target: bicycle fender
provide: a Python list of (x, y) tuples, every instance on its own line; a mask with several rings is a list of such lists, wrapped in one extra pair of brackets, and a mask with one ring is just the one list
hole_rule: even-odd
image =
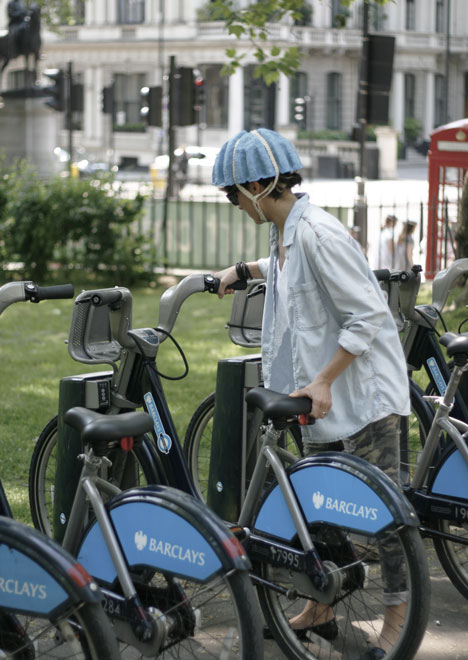
[(429, 492), (434, 494), (463, 499), (468, 499), (468, 466), (462, 455), (456, 447), (451, 447), (443, 456), (436, 470), (429, 488)]
[[(109, 516), (129, 567), (144, 566), (160, 570), (182, 578), (188, 578), (204, 583), (216, 575), (235, 569), (250, 570), (250, 562), (242, 545), (215, 514), (193, 497), (176, 489), (165, 486), (150, 486), (128, 490), (107, 503)], [(95, 521), (87, 531), (78, 554), (79, 560), (95, 578), (110, 585), (116, 579), (116, 572), (99, 526)]]
[(63, 610), (68, 609), (71, 603), (90, 602), (100, 602), (101, 596), (97, 586), (83, 568), (79, 566), (74, 558), (44, 535), (33, 529), (16, 521), (1, 517), (0, 522), (0, 607), (10, 608), (15, 611), (54, 618)]
[[(392, 525), (402, 525), (418, 526), (418, 518), (411, 505), (391, 479), (379, 469), (365, 461), (349, 454), (334, 452), (324, 452), (311, 457), (302, 459), (288, 468), (286, 472), (305, 517), (307, 524), (328, 523), (354, 532), (366, 534), (377, 534)], [(254, 529), (290, 541), (296, 535), (296, 529), (279, 486), (273, 483), (261, 503), (254, 525)]]

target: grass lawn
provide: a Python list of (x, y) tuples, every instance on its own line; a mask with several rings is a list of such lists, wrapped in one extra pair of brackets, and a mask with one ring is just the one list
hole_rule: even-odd
[[(72, 301), (46, 301), (38, 305), (19, 303), (7, 308), (0, 321), (0, 362), (2, 369), (0, 392), (2, 411), (0, 422), (0, 474), (16, 517), (30, 523), (27, 483), (30, 457), (37, 437), (44, 426), (57, 412), (58, 385), (60, 378), (92, 370), (86, 365), (74, 362), (69, 355), (65, 344), (68, 334), (72, 310)], [(201, 400), (215, 388), (217, 359), (250, 352), (255, 353), (257, 349), (243, 349), (230, 343), (225, 325), (230, 315), (232, 297), (221, 300), (206, 293), (192, 296), (185, 303), (179, 315), (173, 334), (186, 354), (190, 369), (188, 376), (180, 381), (164, 381), (167, 396), (179, 435), (182, 441), (191, 415)], [(133, 289), (133, 326), (138, 327), (152, 327), (156, 325), (159, 298), (164, 288), (154, 289)], [(172, 376), (183, 373), (183, 364), (172, 343), (167, 340), (160, 348), (158, 363), (159, 370)], [(468, 314), (463, 305), (455, 302), (456, 295), (448, 303), (446, 318), (449, 329), (456, 330), (459, 322)], [(430, 302), (430, 286), (422, 287), (419, 302)], [(417, 381), (424, 389), (426, 377), (422, 374), (414, 374)], [(102, 371), (102, 365), (97, 365), (95, 371)]]
[[(108, 367), (99, 364), (94, 370), (87, 365), (75, 362), (69, 355), (65, 342), (68, 337), (73, 302), (69, 301), (44, 301), (38, 305), (19, 303), (7, 308), (0, 321), (0, 363), (3, 371), (0, 386), (0, 398), (2, 410), (0, 421), (0, 473), (15, 516), (26, 522), (30, 522), (27, 484), (30, 457), (37, 437), (44, 426), (57, 412), (58, 387), (60, 378), (93, 370), (100, 371)], [(233, 356), (255, 350), (241, 348), (230, 343), (225, 324), (229, 320), (232, 298), (227, 297), (221, 301), (215, 296), (206, 293), (192, 296), (185, 302), (172, 333), (186, 354), (190, 370), (188, 376), (180, 381), (164, 381), (167, 396), (179, 435), (182, 440), (191, 415), (201, 400), (215, 388), (217, 362), (219, 358)], [(156, 289), (133, 289), (133, 327), (152, 327), (156, 326), (159, 298), (164, 288)], [(172, 376), (183, 373), (183, 364), (171, 342), (167, 341), (161, 346), (158, 361), (159, 370)]]

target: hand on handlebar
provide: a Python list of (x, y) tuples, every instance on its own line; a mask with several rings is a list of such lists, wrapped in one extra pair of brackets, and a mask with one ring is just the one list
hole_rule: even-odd
[(289, 395), (292, 397), (307, 397), (311, 399), (312, 403), (312, 408), (310, 414), (313, 418), (320, 419), (324, 419), (328, 414), (332, 406), (331, 390), (329, 386), (322, 382), (318, 383), (313, 382), (306, 386), (294, 391)]
[(235, 266), (232, 266), (225, 269), (214, 274), (215, 277), (219, 279), (220, 282), (217, 294), (221, 300), (225, 294), (233, 294), (235, 291), (235, 289), (229, 286), (238, 281), (238, 277)]

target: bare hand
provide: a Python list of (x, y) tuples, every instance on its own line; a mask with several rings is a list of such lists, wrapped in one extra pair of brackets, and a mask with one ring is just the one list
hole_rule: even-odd
[(292, 397), (309, 397), (312, 401), (312, 405), (311, 416), (317, 419), (322, 419), (327, 416), (332, 406), (331, 387), (323, 381), (319, 382), (314, 381), (303, 388), (296, 390), (289, 395)]
[(231, 294), (235, 292), (235, 290), (228, 287), (239, 279), (238, 278), (235, 266), (231, 266), (221, 271), (214, 273), (214, 276), (218, 278), (220, 281), (218, 292), (218, 296), (221, 300), (225, 294)]

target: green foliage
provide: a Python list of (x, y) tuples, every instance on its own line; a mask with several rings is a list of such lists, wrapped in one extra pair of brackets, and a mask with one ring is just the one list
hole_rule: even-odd
[(414, 144), (417, 140), (421, 133), (422, 125), (420, 121), (413, 117), (408, 117), (404, 123), (404, 128), (405, 142), (408, 144)]
[(298, 139), (326, 140), (327, 141), (350, 141), (350, 136), (346, 132), (338, 130), (329, 129), (325, 129), (320, 131), (298, 131)]
[(143, 238), (131, 232), (131, 225), (140, 217), (144, 198), (138, 194), (135, 199), (125, 199), (110, 175), (95, 179), (69, 179), (58, 176), (43, 182), (28, 164), (23, 162), (4, 172), (0, 184), (0, 212), (2, 197), (8, 197), (0, 216), (4, 244), (3, 269), (7, 262), (22, 262), (24, 266), (21, 276), (43, 281), (52, 266), (98, 275), (111, 272), (113, 279), (131, 284), (144, 272)]
[[(250, 41), (257, 64), (253, 74), (256, 78), (262, 77), (267, 85), (277, 81), (281, 72), (290, 77), (296, 72), (300, 64), (301, 54), (299, 48), (295, 46), (281, 49), (276, 46), (267, 50), (265, 44), (269, 37), (268, 24), (278, 22), (284, 19), (289, 19), (293, 25), (299, 25), (310, 24), (312, 7), (303, 0), (263, 0), (250, 4), (246, 9), (239, 9), (235, 0), (214, 0), (202, 9), (209, 12), (209, 19), (198, 20), (223, 20), (229, 34), (239, 39), (246, 39)], [(235, 48), (230, 48), (225, 51), (229, 61), (220, 72), (224, 75), (232, 75), (241, 64), (241, 60), (245, 57), (245, 53), (239, 54)], [(342, 0), (343, 11), (341, 13), (343, 27), (349, 14), (348, 8), (355, 0)], [(377, 4), (383, 5), (391, 0), (373, 0)]]

